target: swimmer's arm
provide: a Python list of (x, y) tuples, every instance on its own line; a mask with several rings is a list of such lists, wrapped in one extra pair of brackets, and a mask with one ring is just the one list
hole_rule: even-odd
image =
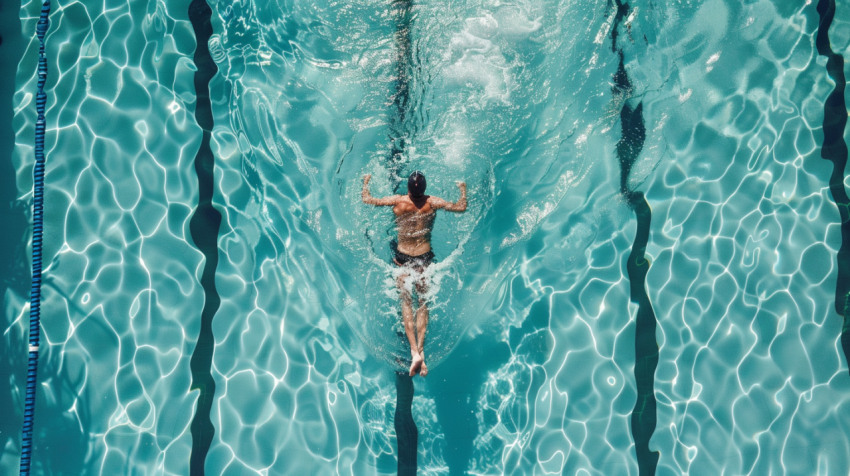
[(461, 192), (461, 198), (456, 202), (452, 203), (438, 197), (431, 197), (431, 206), (435, 209), (442, 209), (453, 212), (463, 212), (467, 209), (466, 186), (465, 182), (458, 182), (457, 184)]
[(370, 195), (368, 184), (372, 175), (368, 174), (363, 177), (362, 201), (365, 203), (376, 206), (389, 206), (394, 205), (398, 202), (399, 196), (393, 196), (381, 198), (375, 198)]

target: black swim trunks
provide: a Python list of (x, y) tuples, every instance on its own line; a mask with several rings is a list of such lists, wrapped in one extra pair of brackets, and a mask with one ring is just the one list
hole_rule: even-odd
[(429, 251), (423, 254), (415, 256), (408, 255), (397, 250), (395, 250), (394, 259), (398, 264), (403, 265), (411, 264), (415, 266), (421, 266), (423, 267), (429, 265), (435, 257), (433, 251)]
[(400, 252), (398, 249), (397, 241), (393, 240), (391, 243), (391, 247), (393, 254), (394, 261), (398, 264), (402, 266), (410, 264), (414, 266), (425, 267), (432, 263), (435, 257), (433, 251), (429, 251), (421, 255), (413, 256)]

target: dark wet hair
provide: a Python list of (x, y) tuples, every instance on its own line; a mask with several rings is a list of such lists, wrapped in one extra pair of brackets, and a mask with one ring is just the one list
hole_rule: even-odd
[(415, 171), (411, 173), (408, 179), (408, 193), (413, 197), (417, 198), (423, 196), (427, 185), (426, 179), (423, 173), (419, 171)]

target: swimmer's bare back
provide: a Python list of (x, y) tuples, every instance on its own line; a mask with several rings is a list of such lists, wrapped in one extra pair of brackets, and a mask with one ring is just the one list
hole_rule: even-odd
[(381, 198), (373, 198), (369, 191), (368, 184), (372, 175), (365, 175), (363, 179), (362, 199), (364, 203), (379, 206), (393, 206), (393, 211), (396, 217), (398, 232), (398, 251), (411, 256), (418, 256), (431, 251), (430, 241), (432, 229), (437, 210), (441, 209), (453, 212), (463, 212), (467, 209), (466, 188), (465, 182), (456, 182), (461, 194), (460, 200), (453, 203), (438, 197), (427, 195), (415, 197), (410, 194), (404, 195), (397, 195)]

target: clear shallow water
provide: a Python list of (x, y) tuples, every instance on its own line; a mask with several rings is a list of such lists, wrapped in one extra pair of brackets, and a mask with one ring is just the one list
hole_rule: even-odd
[[(827, 187), (832, 164), (820, 158), (824, 100), (834, 86), (813, 46), (818, 19), (814, 4), (793, 8), (772, 2), (636, 4), (618, 32), (632, 91), (611, 93), (618, 57), (610, 50), (614, 7), (601, 2), (424, 3), (413, 9), (410, 111), (403, 124), (395, 121), (395, 21), (385, 2), (294, 4), (213, 3), (211, 54), (221, 71), (209, 86), (215, 122), (211, 145), (216, 158), (214, 203), (223, 215), (216, 282), (222, 304), (213, 322), (214, 436), (206, 462), (206, 474), (396, 474), (394, 357), (400, 353), (388, 247), (390, 215), (359, 204), (360, 175), (372, 172), (374, 195), (392, 193), (389, 136), (409, 139), (401, 170), (425, 169), (432, 193), (454, 199), (456, 179), (469, 182), (471, 206), (466, 215), (437, 218), (432, 321), (426, 350), (433, 372), (416, 381), (412, 412), (419, 431), (419, 474), (638, 474), (629, 424), (636, 397), (634, 315), (625, 263), (635, 235), (635, 219), (621, 195), (616, 150), (622, 104), (642, 102), (647, 137), (630, 179), (653, 209), (646, 288), (658, 320), (657, 425), (649, 448), (660, 453), (657, 474), (846, 474), (850, 469), (847, 440), (848, 368), (839, 344), (842, 319), (833, 309), (840, 219)], [(204, 296), (199, 280), (204, 265), (187, 228), (198, 194), (193, 162), (202, 134), (194, 119), (193, 36), (186, 3), (92, 4), (55, 4), (49, 36), (47, 221), (47, 256), (53, 256), (44, 293), (44, 334), (37, 413), (36, 459), (43, 474), (187, 474), (192, 440), (189, 427), (198, 393), (190, 390), (189, 356), (195, 351)], [(32, 148), (35, 43), (29, 45), (18, 74), (15, 163), (20, 200), (28, 200)], [(5, 342), (25, 350), (25, 299), (7, 291)], [(19, 460), (18, 416), (5, 438), (2, 468), (11, 473)], [(849, 6), (840, 2), (831, 34), (836, 52), (849, 32)], [(22, 9), (24, 34), (33, 37), (37, 3)], [(19, 409), (21, 380), (12, 379), (13, 400)]]

